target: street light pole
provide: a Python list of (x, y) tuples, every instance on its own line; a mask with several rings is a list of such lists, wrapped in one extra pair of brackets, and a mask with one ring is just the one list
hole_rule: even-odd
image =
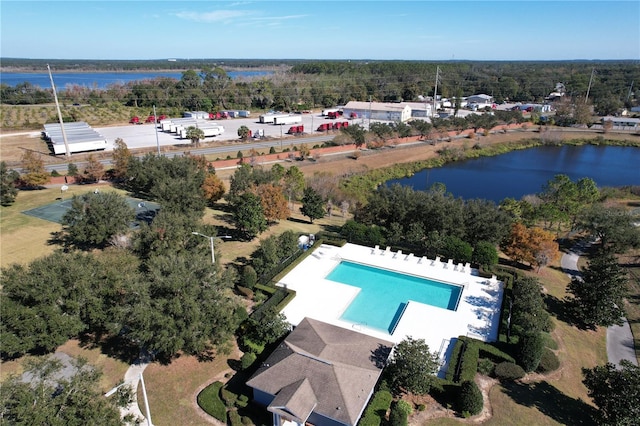
[(152, 424), (149, 406), (145, 385), (142, 373), (139, 375), (140, 381), (142, 388), (145, 406), (147, 421), (147, 426), (152, 426)]
[(209, 239), (210, 240), (210, 244), (211, 254), (212, 264), (215, 264), (214, 239), (216, 238), (221, 239), (230, 239), (233, 237), (229, 235), (215, 236), (210, 236), (197, 232), (193, 231), (192, 234), (194, 235), (198, 235)]
[(214, 237), (212, 236), (208, 236), (198, 232), (192, 232), (193, 235), (198, 235), (209, 239), (210, 241), (211, 256), (212, 260), (212, 264), (215, 264), (215, 260), (214, 243)]

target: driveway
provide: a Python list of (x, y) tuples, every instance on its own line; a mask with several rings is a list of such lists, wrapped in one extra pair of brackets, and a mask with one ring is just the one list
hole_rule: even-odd
[[(607, 328), (606, 338), (606, 342), (608, 362), (612, 363), (619, 369), (621, 360), (626, 360), (630, 362), (634, 365), (638, 365), (637, 359), (635, 354), (633, 337), (629, 324), (625, 318), (622, 326), (615, 325)], [(573, 247), (570, 251), (562, 256), (561, 263), (562, 269), (571, 277), (579, 277), (580, 273), (577, 264), (579, 258), (588, 246), (588, 243), (580, 242)]]

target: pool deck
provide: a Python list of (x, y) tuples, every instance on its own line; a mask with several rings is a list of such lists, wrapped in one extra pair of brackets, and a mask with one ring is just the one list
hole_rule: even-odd
[[(308, 317), (397, 343), (409, 336), (415, 339), (424, 339), (432, 352), (437, 352), (442, 360), (441, 376), (446, 370), (449, 357), (457, 336), (467, 336), (486, 341), (496, 341), (502, 297), (502, 282), (478, 276), (478, 271), (468, 265), (456, 264), (446, 260), (421, 258), (410, 254), (352, 244), (341, 247), (321, 245), (277, 284), (296, 291), (296, 297), (284, 308), (283, 313), (291, 324), (296, 325), (304, 318)], [(410, 301), (392, 334), (368, 327), (364, 324), (350, 323), (339, 318), (359, 292), (358, 288), (324, 279), (342, 260), (346, 260), (457, 285), (464, 286), (457, 309), (453, 311)]]

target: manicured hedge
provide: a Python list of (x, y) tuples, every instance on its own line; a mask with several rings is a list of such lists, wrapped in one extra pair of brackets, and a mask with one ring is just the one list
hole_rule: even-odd
[(518, 365), (514, 363), (508, 362), (504, 362), (499, 364), (495, 366), (494, 372), (497, 378), (503, 380), (513, 380), (518, 379), (524, 377), (526, 373), (523, 368)]
[(197, 404), (208, 414), (222, 422), (226, 422), (227, 418), (225, 403), (220, 399), (220, 390), (224, 384), (218, 381), (211, 384), (200, 392), (197, 397)]
[(460, 371), (460, 376), (458, 381), (462, 382), (467, 381), (473, 381), (477, 371), (479, 355), (479, 343), (474, 339), (466, 338), (466, 343), (462, 359)]
[(255, 361), (257, 357), (255, 353), (251, 352), (245, 352), (241, 358), (241, 367), (244, 371), (245, 370), (251, 366)]
[(358, 426), (379, 426), (382, 422), (386, 414), (390, 407), (393, 398), (391, 392), (384, 390), (380, 390), (374, 394), (366, 408), (363, 415), (358, 424)]
[(488, 343), (482, 343), (479, 345), (480, 357), (482, 358), (486, 358), (490, 359), (495, 362), (501, 362), (505, 361), (510, 362), (515, 362), (515, 360), (512, 356), (492, 345)]
[(445, 375), (445, 380), (452, 382), (457, 379), (456, 374), (461, 360), (460, 357), (465, 343), (462, 339), (458, 338), (455, 343), (454, 348), (451, 355), (447, 371)]

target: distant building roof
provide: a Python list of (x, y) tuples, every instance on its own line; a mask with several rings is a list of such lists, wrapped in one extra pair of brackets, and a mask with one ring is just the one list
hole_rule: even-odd
[(275, 396), (267, 409), (272, 412), (295, 418), (300, 423), (304, 423), (312, 412), (348, 425), (356, 424), (373, 390), (394, 343), (379, 339), (309, 318), (305, 318), (273, 352), (247, 383), (249, 386)]
[(405, 109), (408, 106), (404, 103), (387, 103), (375, 102), (353, 101), (349, 101), (344, 107), (344, 109), (363, 110), (388, 111), (399, 112)]

